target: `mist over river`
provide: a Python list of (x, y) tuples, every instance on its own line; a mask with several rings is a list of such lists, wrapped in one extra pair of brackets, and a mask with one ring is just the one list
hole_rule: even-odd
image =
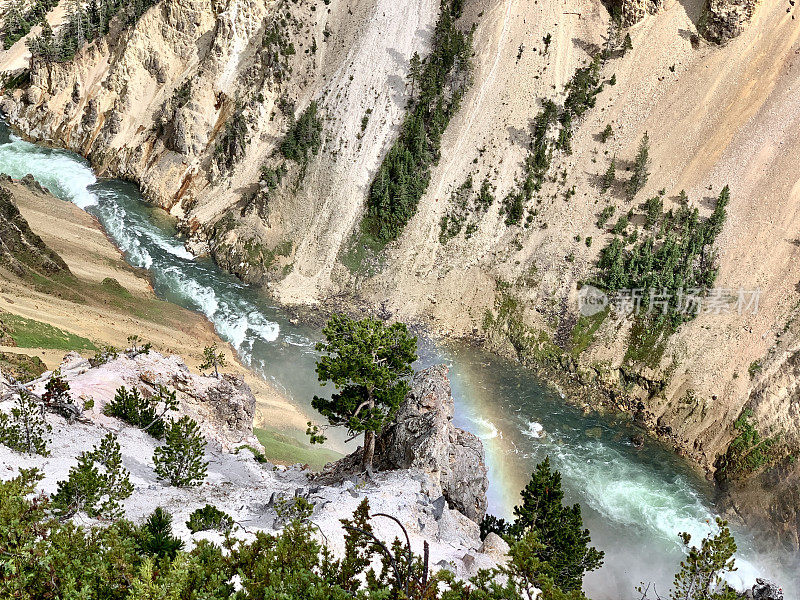
[[(580, 503), (595, 546), (606, 552), (605, 567), (587, 576), (584, 589), (594, 600), (635, 598), (634, 586), (654, 580), (660, 593), (665, 596), (682, 555), (677, 533), (688, 530), (696, 543), (709, 531), (708, 521), (714, 518), (713, 489), (667, 449), (648, 439), (643, 449), (634, 449), (629, 440), (634, 431), (625, 418), (586, 416), (539, 383), (532, 373), (498, 357), (462, 345), (421, 339), (419, 368), (443, 361), (449, 364), (456, 406), (456, 424), (478, 435), (485, 444), (490, 481), (490, 512), (508, 517), (534, 466), (547, 456), (562, 474), (567, 500)], [(0, 123), (0, 171), (18, 179), (29, 173), (59, 198), (72, 202), (96, 217), (131, 265), (149, 270), (156, 293), (164, 299), (204, 314), (213, 324), (221, 337), (232, 344), (242, 362), (278, 387), (299, 406), (310, 411), (310, 398), (319, 391), (314, 370), (317, 330), (291, 323), (286, 313), (263, 294), (222, 271), (207, 259), (195, 259), (181, 244), (164, 213), (145, 204), (136, 186), (122, 181), (96, 178), (85, 160), (69, 152), (44, 148), (21, 140)], [(797, 573), (786, 558), (756, 553), (746, 530), (734, 525), (739, 551), (732, 583), (751, 584), (757, 574), (780, 582), (789, 598), (798, 598)]]

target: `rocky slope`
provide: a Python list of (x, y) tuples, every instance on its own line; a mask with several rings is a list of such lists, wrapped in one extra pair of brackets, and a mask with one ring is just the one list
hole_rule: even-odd
[(0, 262), (6, 268), (20, 276), (30, 275), (32, 272), (45, 274), (69, 273), (69, 268), (60, 256), (47, 247), (40, 237), (33, 232), (21, 214), (13, 199), (12, 193), (6, 188), (0, 187)]
[[(210, 503), (231, 515), (236, 523), (234, 536), (251, 539), (256, 531), (272, 532), (281, 529), (286, 522), (280, 513), (280, 500), (302, 496), (315, 505), (311, 519), (319, 528), (322, 538), (336, 553), (344, 550), (344, 536), (339, 519), (349, 518), (363, 498), (368, 498), (372, 512), (387, 513), (397, 517), (407, 529), (414, 551), (421, 553), (423, 540), (429, 542), (431, 566), (450, 569), (465, 578), (502, 560), (508, 547), (495, 537), (482, 544), (477, 524), (456, 510), (449, 508), (434, 474), (423, 467), (379, 473), (366, 480), (356, 474), (335, 483), (323, 484), (301, 465), (285, 468), (255, 461), (251, 448), (259, 447), (252, 437), (253, 397), (246, 385), (236, 381), (199, 376), (188, 371), (178, 356), (165, 357), (153, 352), (132, 357), (125, 356), (96, 367), (72, 355), (66, 357), (61, 371), (71, 386), (70, 394), (77, 401), (94, 400), (94, 406), (71, 424), (59, 415), (47, 413), (46, 418), (53, 428), (48, 457), (23, 455), (0, 445), (0, 479), (12, 478), (23, 468), (37, 467), (45, 474), (39, 489), (52, 495), (79, 453), (95, 444), (110, 431), (116, 435), (121, 447), (124, 467), (129, 470), (134, 492), (122, 505), (127, 517), (138, 522), (160, 505), (174, 516), (175, 533), (191, 545), (199, 539), (223, 540), (221, 534), (209, 532), (192, 535), (184, 524), (192, 511)], [(174, 416), (187, 415), (199, 419), (208, 444), (205, 459), (210, 463), (205, 483), (197, 488), (174, 488), (156, 479), (150, 459), (159, 442), (140, 430), (102, 413), (102, 407), (110, 400), (115, 386), (125, 384), (149, 393), (157, 382), (177, 391), (181, 404)], [(8, 412), (17, 394), (0, 374), (0, 410)], [(376, 518), (373, 526), (379, 539), (392, 540), (398, 534), (396, 524)], [(433, 370), (426, 376), (442, 393), (446, 392), (446, 371)], [(429, 463), (420, 447), (418, 461), (420, 465)], [(452, 398), (438, 398), (439, 405), (452, 404)], [(41, 389), (41, 381), (29, 385), (35, 392)], [(444, 376), (445, 382), (434, 381)]]
[[(283, 302), (330, 306), (334, 297), (348, 306), (367, 306), (388, 317), (422, 322), (441, 334), (481, 338), (494, 348), (548, 369), (587, 395), (599, 389), (711, 472), (738, 432), (732, 425), (748, 406), (763, 437), (783, 431), (782, 457), (800, 449), (800, 433), (791, 395), (795, 380), (788, 360), (800, 347), (793, 321), (798, 303), (798, 199), (798, 28), (784, 1), (746, 2), (629, 2), (616, 5), (628, 30), (616, 31), (606, 6), (595, 0), (580, 0), (566, 10), (555, 2), (465, 1), (460, 26), (473, 31), (473, 83), (442, 139), (441, 156), (417, 210), (400, 237), (374, 259), (363, 261), (356, 238), (370, 180), (396, 135), (409, 92), (405, 82), (412, 53), (427, 54), (439, 6), (431, 0), (402, 3), (374, 0), (258, 4), (236, 0), (214, 3), (199, 1), (161, 1), (136, 23), (84, 48), (71, 63), (32, 62), (29, 87), (7, 91), (1, 107), (15, 126), (34, 139), (51, 141), (87, 155), (100, 172), (139, 181), (149, 199), (179, 217), (191, 250), (212, 253), (219, 263), (247, 280), (262, 283)], [(705, 218), (724, 184), (732, 189), (727, 221), (715, 244), (722, 296), (735, 300), (739, 290), (762, 290), (757, 312), (709, 311), (638, 353), (631, 353), (633, 321), (613, 314), (591, 327), (578, 324), (578, 285), (594, 277), (596, 262), (617, 216), (632, 211), (634, 230), (643, 224), (642, 200), (660, 195), (666, 210), (679, 208), (681, 189)], [(500, 202), (516, 189), (531, 142), (531, 123), (546, 98), (562, 103), (573, 72), (608, 44), (608, 34), (630, 35), (633, 49), (615, 53), (602, 66), (603, 89), (572, 131), (571, 152), (556, 151), (541, 190), (524, 207), (526, 222), (509, 226)], [(323, 117), (321, 148), (301, 164), (280, 157), (280, 142), (313, 99)], [(460, 210), (464, 181), (471, 181), (470, 204), (485, 180), (493, 202), (486, 212), (466, 211), (463, 230), (450, 239), (440, 237), (442, 218)], [(623, 197), (627, 174), (645, 131), (650, 138), (651, 177), (634, 201)], [(618, 181), (609, 194), (601, 194), (598, 183), (612, 156), (618, 161)], [(602, 208), (613, 206), (617, 214), (607, 226), (596, 225)], [(614, 134), (603, 144), (599, 135), (608, 124)], [(702, 40), (729, 41), (721, 47)], [(286, 176), (274, 178), (285, 162)]]

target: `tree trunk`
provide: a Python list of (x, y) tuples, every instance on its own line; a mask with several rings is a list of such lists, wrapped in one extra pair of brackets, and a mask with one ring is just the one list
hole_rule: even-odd
[(372, 465), (375, 447), (375, 433), (371, 431), (365, 431), (364, 436), (364, 447), (362, 453), (362, 469), (370, 473), (372, 472)]
[[(371, 431), (365, 431), (364, 436), (364, 447), (362, 453), (362, 469), (371, 474), (375, 447), (375, 432)], [(368, 391), (368, 409), (371, 411), (375, 406), (375, 402), (371, 388)]]

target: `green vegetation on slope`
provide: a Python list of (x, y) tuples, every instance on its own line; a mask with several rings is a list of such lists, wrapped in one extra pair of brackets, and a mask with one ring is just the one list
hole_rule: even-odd
[(43, 374), (47, 369), (46, 365), (39, 357), (16, 353), (17, 352), (0, 352), (0, 371), (7, 375), (11, 375), (15, 379), (19, 381), (26, 382), (36, 378)]
[(384, 159), (371, 185), (367, 203), (367, 214), (361, 224), (362, 233), (379, 247), (397, 238), (416, 211), (418, 203), (429, 184), (431, 167), (439, 161), (441, 138), (450, 120), (457, 110), (469, 83), (470, 57), (472, 53), (471, 36), (459, 30), (456, 24), (462, 8), (459, 0), (441, 0), (441, 13), (434, 32), (431, 54), (423, 61), (416, 55), (412, 58), (409, 82), (412, 88), (412, 94), (398, 138)]
[(8, 313), (0, 312), (0, 325), (14, 341), (18, 347), (25, 348), (57, 349), (70, 351), (97, 350), (96, 346), (88, 339), (62, 330), (42, 322), (22, 317)]
[(40, 23), (44, 23), (45, 15), (58, 4), (58, 0), (35, 0), (25, 11), (27, 3), (23, 0), (13, 0), (9, 5), (5, 15), (2, 33), (2, 40), (4, 49), (9, 49), (14, 43), (28, 34), (33, 27)]
[(778, 443), (778, 436), (763, 437), (756, 428), (751, 420), (753, 413), (751, 409), (745, 408), (734, 423), (734, 429), (737, 433), (725, 453), (718, 457), (716, 476), (720, 481), (733, 480), (744, 477), (756, 471), (774, 460), (779, 452)]
[(290, 436), (271, 429), (259, 428), (254, 428), (254, 434), (264, 448), (264, 455), (267, 460), (282, 464), (306, 464), (314, 470), (319, 470), (326, 464), (342, 457), (339, 453), (326, 449), (311, 447)]
[(28, 277), (37, 273), (43, 276), (50, 276), (58, 274), (70, 275), (69, 268), (59, 255), (46, 246), (40, 237), (32, 231), (13, 200), (12, 193), (4, 187), (0, 187), (0, 266), (4, 267), (21, 277)]
[[(503, 199), (500, 212), (505, 215), (506, 226), (518, 225), (522, 223), (526, 205), (541, 188), (550, 167), (555, 149), (571, 154), (571, 142), (574, 124), (595, 104), (597, 94), (603, 89), (600, 81), (601, 55), (597, 55), (589, 64), (578, 69), (565, 87), (567, 95), (563, 107), (548, 99), (542, 102), (542, 108), (537, 116), (533, 119), (529, 152), (524, 161), (522, 177)], [(557, 130), (556, 141), (553, 140), (553, 129)]]
[(111, 21), (116, 17), (120, 18), (124, 26), (132, 26), (152, 6), (157, 4), (158, 0), (135, 0), (128, 2), (121, 0), (91, 0), (86, 4), (69, 2), (66, 21), (55, 36), (47, 22), (43, 24), (42, 32), (27, 43), (34, 56), (46, 61), (65, 62), (70, 61), (85, 44), (109, 33)]
[(657, 325), (676, 327), (683, 322), (693, 319), (697, 313), (697, 307), (687, 302), (687, 294), (692, 290), (703, 293), (713, 286), (717, 273), (713, 244), (723, 226), (730, 197), (729, 187), (725, 185), (718, 198), (714, 211), (708, 219), (701, 220), (697, 209), (681, 203), (676, 211), (660, 212), (659, 204), (651, 199), (645, 205), (647, 209), (647, 222), (651, 224), (649, 231), (628, 235), (626, 223), (614, 232), (614, 237), (602, 251), (598, 263), (599, 273), (596, 281), (605, 291), (643, 290), (642, 308), (647, 309), (651, 304), (650, 292), (655, 292), (664, 303), (654, 308), (649, 318)]

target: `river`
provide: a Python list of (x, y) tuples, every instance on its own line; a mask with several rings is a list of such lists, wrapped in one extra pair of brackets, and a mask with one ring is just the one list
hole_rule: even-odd
[[(441, 362), (449, 363), (458, 425), (480, 436), (486, 448), (490, 482), (490, 512), (507, 517), (534, 466), (547, 455), (562, 474), (567, 500), (582, 504), (585, 524), (591, 531), (594, 545), (606, 552), (605, 567), (585, 577), (585, 590), (594, 600), (635, 598), (634, 586), (654, 580), (664, 596), (682, 556), (677, 534), (682, 531), (690, 532), (696, 542), (709, 531), (708, 521), (713, 519), (713, 489), (667, 449), (651, 439), (639, 450), (629, 442), (633, 430), (626, 419), (586, 415), (540, 384), (529, 371), (491, 354), (457, 344), (421, 339), (419, 367)], [(17, 179), (29, 173), (59, 198), (70, 201), (96, 217), (131, 265), (149, 270), (155, 291), (160, 297), (206, 315), (221, 337), (232, 344), (244, 364), (277, 386), (299, 406), (308, 409), (312, 395), (320, 391), (314, 375), (316, 329), (291, 323), (286, 313), (264, 295), (217, 268), (211, 261), (194, 257), (185, 250), (164, 212), (145, 204), (136, 186), (122, 181), (96, 178), (85, 160), (70, 152), (44, 148), (21, 140), (0, 123), (0, 171)], [(755, 552), (746, 529), (736, 528), (738, 570), (732, 577), (732, 584), (751, 584), (757, 574), (779, 581), (788, 593), (787, 598), (799, 598), (790, 568), (775, 557)]]

